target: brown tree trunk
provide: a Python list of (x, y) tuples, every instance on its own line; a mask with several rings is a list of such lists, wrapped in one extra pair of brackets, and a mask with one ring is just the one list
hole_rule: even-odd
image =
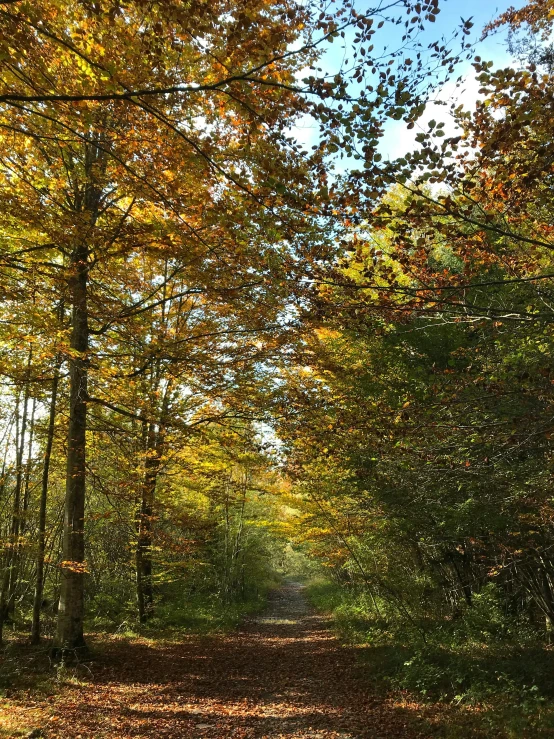
[(160, 420), (157, 426), (153, 423), (149, 423), (146, 432), (145, 446), (146, 455), (143, 482), (138, 509), (137, 524), (136, 571), (138, 613), (140, 622), (144, 623), (153, 615), (154, 597), (152, 579), (153, 566), (152, 557), (152, 528), (156, 485), (162, 462), (165, 444), (166, 423), (173, 382), (169, 381), (165, 390), (160, 411)]
[(46, 517), (50, 462), (53, 444), (55, 425), (57, 396), (61, 363), (59, 359), (54, 369), (47, 435), (42, 474), (39, 515), (37, 563), (31, 636), (31, 642), (34, 646), (40, 643), (41, 621), (40, 617), (44, 585), (44, 573)]
[[(69, 421), (68, 428), (64, 528), (62, 551), (60, 594), (57, 628), (53, 651), (54, 655), (85, 650), (84, 629), (84, 585), (86, 568), (84, 524), (86, 485), (86, 430), (87, 422), (89, 333), (87, 300), (88, 296), (89, 248), (84, 239), (74, 247), (70, 260), (69, 291), (72, 306), (70, 347), (73, 351), (69, 361)], [(102, 191), (97, 184), (97, 179), (105, 170), (105, 157), (100, 148), (87, 142), (84, 153), (85, 180), (82, 189), (76, 188), (74, 209), (81, 222), (86, 222), (89, 235), (95, 227), (98, 217)]]
[(33, 398), (29, 432), (27, 458), (25, 466), (25, 474), (22, 517), (21, 532), (23, 534), (27, 527), (27, 522), (30, 494), (30, 481), (32, 461), (32, 456), (35, 426), (36, 402), (36, 398)]
[(0, 595), (0, 644), (2, 643), (4, 622), (13, 608), (18, 578), (19, 539), (21, 524), (21, 496), (23, 481), (23, 460), (28, 408), (29, 388), (29, 377), (32, 358), (32, 349), (30, 349), (27, 366), (27, 375), (24, 395), (23, 410), (20, 427), (19, 422), (19, 396), (16, 405), (16, 435), (15, 439), (16, 453), (16, 476), (12, 512), (12, 519), (10, 533), (10, 544), (6, 559)]
[(155, 490), (160, 461), (157, 436), (154, 424), (149, 423), (146, 442), (146, 455), (144, 475), (137, 519), (136, 575), (137, 589), (137, 598), (139, 621), (144, 624), (153, 613), (152, 560), (152, 521)]
[[(16, 595), (21, 576), (23, 553), (23, 538), (26, 530), (29, 499), (29, 492), (30, 472), (36, 405), (37, 400), (33, 399), (31, 416), (29, 427), (27, 460), (23, 463), (25, 439), (25, 435), (28, 423), (28, 414), (29, 384), (27, 384), (23, 419), (20, 458), (20, 481), (19, 486), (23, 491), (23, 499), (19, 514), (17, 541), (15, 545), (14, 561), (11, 573), (10, 590), (8, 604), (8, 613), (13, 618), (15, 611)], [(29, 362), (28, 374), (30, 374), (30, 360)]]
[(18, 393), (16, 401), (14, 417), (15, 421), (15, 436), (16, 458), (15, 464), (16, 478), (16, 484), (14, 492), (14, 499), (12, 505), (12, 518), (9, 530), (9, 535), (8, 546), (3, 561), (3, 566), (2, 579), (0, 589), (0, 644), (3, 644), (3, 632), (5, 620), (8, 613), (10, 581), (15, 549), (14, 529), (16, 528), (19, 517), (19, 503), (17, 483), (18, 464), (19, 456), (20, 432), (19, 416), (20, 398)]
[[(9, 563), (10, 550), (8, 549), (0, 559), (2, 566), (2, 577), (0, 581), (0, 645), (2, 644), (3, 632), (3, 616), (6, 600), (7, 589), (9, 582), (9, 578), (6, 578), (7, 570)], [(7, 468), (7, 460), (11, 436), (11, 422), (6, 432), (6, 442), (3, 455), (2, 470), (0, 477), (0, 500), (3, 499), (6, 488), (6, 484), (9, 473), (9, 468)], [(17, 408), (12, 421), (16, 423), (16, 428), (18, 427), (17, 416)], [(16, 441), (18, 431), (16, 429)]]
[(73, 352), (69, 361), (70, 373), (69, 401), (70, 405), (67, 450), (66, 485), (63, 545), (63, 560), (61, 564), (61, 584), (57, 631), (54, 648), (55, 653), (85, 648), (83, 629), (84, 609), (85, 546), (84, 529), (86, 467), (87, 373), (87, 354), (89, 343), (87, 303), (88, 263), (88, 248), (81, 244), (73, 250), (70, 267), (72, 271), (70, 284), (72, 307), (72, 325), (70, 346)]

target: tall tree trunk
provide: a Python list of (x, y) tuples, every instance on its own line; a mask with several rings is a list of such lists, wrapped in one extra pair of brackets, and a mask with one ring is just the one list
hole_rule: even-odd
[(230, 516), (230, 493), (232, 482), (232, 474), (229, 474), (228, 479), (225, 480), (224, 515), (225, 530), (224, 533), (224, 557), (223, 578), (222, 591), (225, 604), (230, 600), (231, 578), (231, 539)]
[(242, 496), (239, 512), (239, 517), (232, 555), (231, 571), (232, 573), (232, 596), (235, 596), (240, 584), (241, 571), (240, 575), (237, 575), (237, 569), (239, 561), (239, 557), (242, 547), (242, 539), (244, 524), (244, 518), (249, 478), (249, 474), (246, 470), (243, 475)]
[[(14, 492), (14, 499), (12, 505), (12, 519), (10, 523), (8, 535), (8, 546), (3, 561), (3, 567), (2, 578), (0, 588), (0, 644), (3, 644), (3, 632), (4, 624), (8, 611), (9, 602), (8, 598), (10, 585), (11, 569), (13, 565), (13, 559), (15, 550), (14, 529), (17, 524), (19, 516), (19, 503), (17, 493), (17, 482)], [(18, 393), (16, 400), (14, 417), (15, 427), (15, 437), (14, 439), (16, 451), (15, 471), (17, 480), (20, 434), (19, 414), (20, 402), (20, 397)]]
[[(29, 498), (29, 486), (30, 470), (36, 406), (36, 400), (33, 398), (31, 417), (29, 427), (27, 460), (23, 463), (25, 439), (28, 417), (29, 383), (27, 383), (22, 428), (22, 433), (20, 455), (20, 481), (19, 486), (23, 491), (23, 497), (22, 506), (20, 506), (16, 548), (14, 556), (14, 563), (12, 568), (9, 598), (9, 614), (13, 617), (15, 610), (16, 594), (21, 575), (23, 551), (23, 539), (26, 527)], [(30, 375), (30, 366), (31, 356), (30, 354), (28, 373)]]
[(21, 525), (21, 496), (23, 480), (23, 463), (29, 392), (29, 378), (32, 359), (32, 349), (30, 349), (28, 358), (21, 425), (19, 423), (19, 395), (17, 400), (15, 417), (16, 425), (15, 443), (16, 449), (16, 476), (12, 512), (12, 519), (10, 533), (10, 544), (6, 559), (0, 595), (0, 644), (2, 643), (4, 623), (14, 604), (18, 575), (19, 538)]
[[(80, 222), (88, 224), (84, 232), (88, 234), (77, 243), (71, 255), (69, 266), (70, 270), (68, 286), (72, 306), (70, 347), (73, 351), (69, 363), (69, 415), (67, 449), (66, 482), (60, 592), (57, 628), (53, 651), (55, 655), (86, 649), (84, 634), (84, 586), (86, 569), (84, 524), (86, 487), (86, 433), (87, 419), (89, 343), (88, 304), (89, 248), (85, 240), (92, 234), (98, 218), (101, 199), (101, 189), (98, 185), (98, 178), (105, 174), (105, 157), (101, 148), (88, 141), (84, 151), (84, 166), (85, 178), (82, 188), (76, 187), (74, 209)], [(105, 122), (99, 119), (98, 124), (101, 130)], [(99, 142), (102, 137), (101, 133), (95, 137)]]
[(21, 528), (21, 534), (27, 529), (27, 519), (30, 495), (30, 481), (32, 461), (32, 450), (34, 438), (36, 406), (36, 398), (33, 398), (29, 433), (27, 458), (25, 466), (25, 476), (23, 502), (23, 512)]
[(57, 631), (54, 648), (55, 653), (85, 648), (83, 629), (84, 611), (85, 543), (84, 528), (86, 468), (87, 372), (89, 337), (87, 303), (88, 263), (88, 248), (84, 245), (78, 245), (72, 253), (70, 268), (72, 272), (70, 282), (72, 309), (72, 325), (70, 346), (73, 351), (70, 361), (69, 414), (63, 547), (63, 560), (61, 564), (61, 584)]
[(157, 428), (155, 424), (149, 422), (146, 437), (146, 454), (144, 474), (137, 519), (136, 576), (138, 613), (140, 622), (144, 623), (152, 616), (154, 603), (152, 576), (153, 569), (152, 554), (152, 527), (156, 486), (164, 451), (167, 415), (172, 388), (172, 382), (168, 381), (165, 391), (160, 412), (160, 421)]
[(20, 549), (19, 542), (22, 527), (21, 494), (23, 489), (24, 475), (24, 466), (25, 438), (27, 429), (30, 373), (32, 360), (32, 348), (30, 348), (28, 356), (22, 416), (16, 455), (16, 481), (14, 495), (14, 502), (12, 532), (13, 539), (12, 562), (9, 573), (10, 579), (7, 609), (13, 614), (16, 587), (18, 582)]
[(41, 486), (41, 492), (39, 512), (38, 541), (37, 561), (31, 637), (31, 644), (36, 645), (40, 643), (41, 623), (41, 609), (43, 597), (44, 581), (44, 569), (46, 534), (46, 517), (50, 463), (54, 436), (56, 413), (56, 408), (61, 362), (58, 358), (54, 371), (50, 404), (48, 427), (43, 466)]
[(6, 480), (7, 472), (6, 468), (7, 456), (7, 450), (8, 446), (6, 443), (6, 447), (4, 453), (2, 464), (2, 468), (0, 474), (0, 502), (4, 496), (5, 489), (6, 485)]
[[(7, 465), (7, 461), (11, 438), (12, 430), (12, 424), (16, 422), (16, 427), (18, 426), (17, 415), (17, 408), (14, 414), (5, 433), (5, 443), (0, 480), (0, 501), (4, 498), (4, 494), (6, 490), (8, 478), (11, 470)], [(8, 571), (10, 551), (9, 547), (0, 558), (2, 577), (0, 581), (0, 646), (2, 643), (3, 621), (3, 616), (6, 600), (7, 588), (10, 580), (6, 576)], [(16, 444), (17, 442), (17, 430), (16, 432)]]
[(146, 454), (144, 474), (140, 497), (137, 521), (136, 572), (138, 613), (140, 622), (144, 624), (153, 613), (152, 560), (152, 520), (155, 491), (160, 461), (157, 436), (154, 424), (149, 423), (146, 441)]

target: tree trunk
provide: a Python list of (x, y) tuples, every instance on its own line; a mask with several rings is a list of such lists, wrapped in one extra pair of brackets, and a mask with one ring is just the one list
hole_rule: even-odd
[[(15, 544), (14, 561), (11, 570), (10, 589), (8, 603), (8, 613), (10, 617), (14, 618), (17, 591), (21, 576), (23, 553), (23, 539), (26, 529), (28, 512), (30, 472), (36, 405), (36, 399), (33, 399), (31, 417), (29, 427), (27, 460), (23, 463), (26, 428), (28, 424), (29, 383), (27, 383), (24, 408), (20, 454), (19, 492), (19, 499), (23, 490), (23, 500), (19, 510), (17, 540)], [(29, 360), (28, 375), (30, 372), (31, 354)]]
[(25, 387), (23, 410), (20, 427), (19, 422), (19, 396), (16, 405), (16, 436), (15, 440), (16, 452), (16, 475), (12, 513), (9, 550), (7, 555), (0, 596), (0, 644), (2, 643), (4, 622), (13, 608), (18, 578), (19, 537), (21, 526), (21, 496), (23, 480), (23, 462), (29, 392), (29, 376), (32, 357), (32, 351), (30, 349), (27, 368), (27, 379)]
[(31, 637), (31, 642), (34, 646), (40, 643), (41, 622), (40, 618), (44, 584), (45, 535), (46, 529), (46, 516), (50, 463), (54, 436), (56, 412), (56, 407), (61, 361), (58, 359), (54, 372), (50, 405), (48, 426), (41, 485), (41, 492), (39, 514), (38, 539), (37, 565), (36, 574)]
[[(152, 526), (156, 486), (164, 452), (167, 416), (173, 384), (170, 379), (167, 384), (162, 401), (157, 429), (155, 424), (149, 422), (145, 440), (146, 454), (144, 474), (137, 519), (136, 577), (137, 587), (137, 598), (139, 621), (144, 624), (153, 614), (154, 602), (152, 578), (153, 567), (152, 556)], [(159, 369), (156, 383), (159, 381)]]
[(138, 613), (140, 623), (145, 623), (153, 613), (152, 562), (152, 521), (155, 490), (160, 461), (158, 445), (154, 424), (150, 423), (147, 431), (145, 469), (141, 492), (137, 522), (136, 573)]
[[(3, 614), (5, 606), (7, 590), (9, 580), (6, 576), (9, 561), (10, 549), (8, 548), (0, 559), (2, 566), (2, 577), (0, 581), (0, 646), (2, 643), (3, 621)], [(18, 427), (17, 416), (17, 410), (6, 432), (6, 441), (4, 451), (2, 466), (2, 470), (0, 478), (0, 502), (4, 497), (7, 485), (7, 480), (10, 473), (10, 467), (7, 468), (7, 461), (12, 431), (11, 424), (15, 422)], [(16, 441), (18, 431), (16, 429)]]
[(89, 339), (87, 306), (88, 250), (86, 246), (80, 245), (75, 248), (71, 258), (71, 283), (72, 315), (71, 348), (74, 352), (69, 362), (70, 374), (69, 401), (70, 405), (67, 450), (66, 485), (63, 546), (63, 560), (61, 564), (61, 584), (57, 631), (54, 648), (55, 654), (85, 648), (83, 629), (84, 610), (85, 543), (84, 532), (86, 461), (87, 379), (87, 355)]
[[(69, 291), (72, 306), (70, 347), (73, 351), (69, 361), (69, 420), (68, 429), (64, 529), (62, 551), (60, 594), (57, 629), (53, 651), (54, 655), (85, 650), (84, 632), (84, 585), (86, 569), (84, 524), (86, 485), (86, 431), (87, 419), (89, 344), (88, 305), (89, 248), (84, 238), (74, 248), (70, 258)], [(96, 181), (105, 174), (105, 158), (101, 148), (92, 143), (87, 143), (84, 152), (85, 181), (82, 188), (76, 188), (73, 206), (80, 222), (87, 222), (88, 239), (97, 223), (102, 192)], [(95, 138), (102, 139), (102, 133)]]
[(10, 578), (7, 608), (9, 614), (13, 616), (15, 604), (15, 597), (19, 576), (21, 550), (20, 543), (20, 538), (23, 526), (21, 504), (21, 497), (24, 481), (24, 468), (25, 438), (27, 430), (30, 375), (32, 359), (32, 349), (30, 347), (27, 364), (23, 408), (19, 440), (16, 453), (16, 482), (14, 496), (14, 505), (12, 531), (13, 540), (12, 563), (9, 574)]
[(33, 398), (29, 433), (27, 458), (25, 466), (25, 476), (23, 502), (23, 511), (21, 529), (22, 534), (26, 531), (27, 525), (28, 512), (30, 496), (30, 481), (32, 461), (32, 457), (35, 426), (36, 402), (36, 398)]
[[(8, 611), (9, 602), (8, 597), (9, 592), (11, 571), (15, 549), (14, 530), (19, 514), (18, 510), (19, 504), (17, 493), (17, 482), (14, 492), (14, 500), (12, 504), (12, 518), (9, 529), (8, 545), (3, 560), (3, 566), (2, 579), (0, 589), (0, 646), (3, 642), (3, 633), (4, 625)], [(15, 425), (15, 440), (16, 454), (15, 469), (17, 474), (19, 442), (20, 438), (19, 433), (20, 431), (19, 418), (20, 397), (18, 393), (16, 401), (14, 417)]]

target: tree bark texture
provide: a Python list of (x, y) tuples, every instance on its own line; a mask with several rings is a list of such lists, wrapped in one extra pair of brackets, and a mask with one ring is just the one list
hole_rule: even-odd
[(84, 527), (86, 472), (86, 432), (87, 410), (87, 354), (89, 341), (87, 302), (88, 262), (88, 248), (79, 244), (72, 254), (70, 267), (72, 272), (70, 281), (72, 308), (71, 348), (73, 352), (70, 362), (69, 416), (63, 546), (63, 559), (61, 565), (61, 588), (55, 649), (63, 652), (83, 648), (85, 644), (83, 631), (84, 609), (85, 548)]

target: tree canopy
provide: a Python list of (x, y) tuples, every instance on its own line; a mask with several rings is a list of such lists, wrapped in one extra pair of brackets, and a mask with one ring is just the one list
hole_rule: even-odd
[[(495, 620), (516, 645), (518, 625), (544, 649), (554, 621), (552, 469), (553, 238), (552, 223), (552, 1), (539, 0), (505, 11), (483, 33), (506, 33), (512, 64), (499, 70), (481, 54), (469, 20), (462, 19), (447, 41), (432, 34), (440, 3), (393, 0), (389, 4), (178, 0), (16, 0), (0, 3), (0, 380), (3, 390), (0, 406), (0, 626), (26, 624), (36, 645), (47, 632), (57, 657), (86, 650), (85, 628), (105, 628), (126, 617), (143, 627), (169, 620), (171, 609), (184, 613), (200, 592), (228, 606), (257, 596), (287, 570), (326, 573), (346, 598), (362, 598), (364, 617), (384, 637), (426, 645), (448, 631), (454, 641), (476, 633), (478, 615)], [(448, 110), (457, 130), (424, 112), (469, 59), (481, 90), (473, 108), (457, 99)], [(382, 139), (394, 121), (417, 131), (414, 149), (393, 160), (383, 157)], [(310, 143), (301, 143), (301, 127), (311, 127)]]

